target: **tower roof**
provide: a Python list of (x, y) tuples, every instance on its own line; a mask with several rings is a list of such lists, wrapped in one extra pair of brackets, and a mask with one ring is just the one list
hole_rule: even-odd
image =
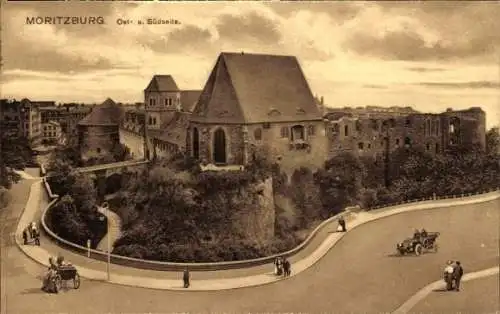
[(77, 124), (79, 125), (94, 126), (98, 126), (119, 125), (124, 114), (124, 110), (121, 106), (116, 104), (112, 99), (108, 98), (100, 105), (95, 106), (89, 114)]

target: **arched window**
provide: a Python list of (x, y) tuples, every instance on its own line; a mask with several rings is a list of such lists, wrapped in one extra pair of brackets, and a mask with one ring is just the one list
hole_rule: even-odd
[(193, 156), (195, 159), (199, 159), (199, 133), (197, 127), (193, 128)]
[(296, 125), (291, 128), (292, 133), (292, 141), (301, 140), (305, 140), (305, 133), (304, 126), (300, 125)]
[(225, 133), (223, 129), (219, 128), (214, 132), (213, 143), (213, 158), (215, 163), (218, 164), (224, 164), (227, 162), (226, 157), (226, 137)]
[(259, 127), (258, 129), (255, 129), (254, 132), (254, 139), (258, 141), (260, 141), (262, 138), (262, 131)]
[(411, 146), (411, 139), (409, 137), (405, 137), (404, 144), (406, 148), (412, 147)]
[(316, 130), (314, 125), (309, 125), (308, 128), (308, 136), (314, 136), (315, 134), (315, 132)]

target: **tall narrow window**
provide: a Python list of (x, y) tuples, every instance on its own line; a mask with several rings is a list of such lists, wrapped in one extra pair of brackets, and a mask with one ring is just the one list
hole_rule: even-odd
[(259, 127), (258, 129), (255, 129), (254, 134), (254, 139), (258, 141), (260, 141), (262, 138), (262, 131)]
[(282, 127), (281, 130), (281, 137), (284, 138), (288, 138), (289, 136), (289, 128), (287, 127)]
[(349, 136), (349, 129), (348, 125), (345, 125), (344, 128), (344, 136), (347, 136), (345, 137)]
[(315, 126), (313, 125), (309, 125), (308, 128), (308, 135), (310, 136), (314, 136), (315, 134)]

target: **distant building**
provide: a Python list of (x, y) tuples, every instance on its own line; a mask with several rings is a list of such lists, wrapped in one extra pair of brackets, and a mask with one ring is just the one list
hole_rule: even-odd
[(296, 58), (292, 56), (284, 56), (238, 53), (221, 53), (207, 81), (190, 119), (188, 134), (188, 154), (204, 162), (219, 165), (246, 165), (259, 150), (264, 150), (275, 160), (281, 164), (285, 171), (302, 166), (315, 168), (323, 166), (327, 151), (327, 143), (325, 135), (325, 123), (317, 101), (313, 95)]
[(120, 143), (119, 127), (124, 115), (124, 111), (122, 107), (118, 105), (112, 100), (108, 98), (100, 105), (95, 106), (93, 109), (85, 118), (78, 122), (78, 144), (80, 148), (82, 161), (86, 161), (94, 157), (98, 158), (110, 154), (114, 146)]
[(33, 147), (40, 146), (42, 138), (41, 127), (41, 117), (38, 102), (33, 102), (28, 99), (24, 99), (20, 101), (3, 99), (0, 102), (1, 109), (0, 114), (1, 131), (18, 136), (23, 136), (29, 139)]
[(50, 121), (46, 123), (42, 123), (43, 135), (42, 143), (45, 144), (61, 144), (62, 136), (62, 132), (60, 123), (54, 121)]
[(80, 104), (64, 104), (56, 107), (54, 103), (53, 105), (40, 107), (41, 116), (42, 124), (46, 124), (50, 121), (58, 122), (60, 124), (62, 133), (66, 139), (68, 144), (73, 145), (77, 144), (78, 140), (77, 127), (77, 123), (90, 113), (93, 107)]

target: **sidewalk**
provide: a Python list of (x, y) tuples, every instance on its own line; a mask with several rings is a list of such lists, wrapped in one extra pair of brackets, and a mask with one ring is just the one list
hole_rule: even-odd
[(109, 241), (111, 249), (110, 248), (111, 253), (113, 250), (115, 241), (119, 239), (121, 235), (121, 221), (117, 214), (112, 211), (106, 209), (102, 207), (98, 207), (98, 211), (102, 214), (107, 217), (108, 221), (109, 232), (102, 239), (97, 246), (97, 250), (100, 250), (104, 252), (108, 250), (108, 238), (109, 236)]
[[(262, 285), (285, 279), (274, 276), (272, 264), (229, 270), (191, 272), (192, 283), (190, 289), (183, 289), (182, 284), (182, 276), (180, 272), (145, 270), (111, 264), (110, 283), (139, 287), (168, 290), (209, 291), (231, 289)], [(44, 203), (42, 185), (40, 181), (34, 183), (27, 204), (16, 233), (16, 241), (21, 250), (32, 259), (48, 267), (48, 256), (64, 255), (66, 260), (76, 266), (80, 275), (85, 278), (102, 281), (107, 279), (106, 263), (83, 256), (57, 246), (46, 237), (42, 238), (40, 247), (28, 246), (23, 246), (21, 238), (22, 226), (28, 222), (39, 218), (46, 205), (47, 201), (45, 199), (45, 206), (39, 206)], [(347, 222), (349, 230), (365, 223), (396, 214), (410, 211), (470, 204), (484, 202), (496, 199), (500, 197), (499, 191), (463, 199), (450, 199), (431, 202), (415, 203), (393, 208), (376, 210), (371, 212), (361, 212), (353, 215)], [(337, 221), (333, 221), (323, 228), (318, 234), (303, 250), (289, 259), (292, 264), (292, 277), (304, 271), (312, 266), (321, 258), (342, 238), (343, 233), (336, 233)]]

